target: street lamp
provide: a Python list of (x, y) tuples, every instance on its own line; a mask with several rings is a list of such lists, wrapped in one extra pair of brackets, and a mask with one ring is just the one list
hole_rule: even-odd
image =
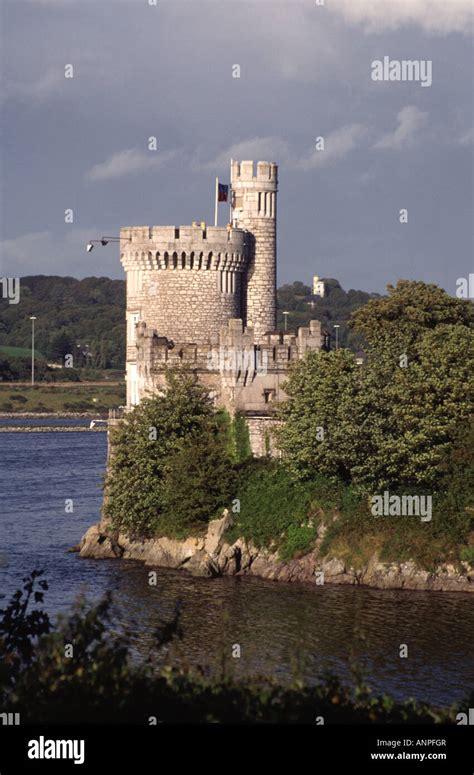
[(285, 323), (284, 324), (284, 330), (287, 331), (288, 327), (288, 315), (291, 314), (287, 311), (285, 311), (281, 314), (283, 314)]
[(35, 320), (38, 319), (34, 316), (30, 316), (30, 320), (32, 321), (32, 345), (31, 368), (31, 383), (33, 387), (34, 385), (34, 358), (35, 336)]
[(340, 327), (340, 325), (338, 324), (334, 324), (334, 328), (336, 331), (336, 351), (338, 348), (338, 330)]
[(102, 244), (100, 245), (105, 246), (110, 242), (131, 241), (131, 237), (127, 238), (123, 238), (111, 236), (104, 236), (99, 239), (94, 239), (89, 241), (86, 246), (86, 251), (90, 252), (94, 249), (94, 244)]

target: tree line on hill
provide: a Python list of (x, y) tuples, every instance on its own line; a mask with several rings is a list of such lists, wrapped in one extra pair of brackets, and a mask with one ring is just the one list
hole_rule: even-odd
[[(31, 324), (30, 317), (36, 316), (35, 342), (37, 378), (60, 379), (61, 375), (47, 368), (46, 362), (64, 364), (65, 355), (72, 354), (74, 369), (125, 369), (125, 280), (91, 277), (80, 280), (70, 277), (40, 275), (24, 277), (20, 279), (20, 304), (11, 304), (5, 299), (0, 299), (0, 378), (5, 381), (27, 379), (30, 373)], [(351, 313), (377, 295), (355, 290), (344, 291), (337, 280), (327, 279), (324, 298), (314, 297), (310, 287), (299, 281), (281, 286), (277, 291), (278, 327), (283, 330), (285, 326), (283, 311), (289, 312), (287, 325), (290, 330), (307, 325), (312, 318), (320, 320), (334, 339), (334, 323), (339, 325), (339, 344), (357, 350), (362, 346), (362, 337), (349, 329), (348, 324)], [(11, 348), (24, 348), (22, 355)]]
[(281, 286), (277, 291), (278, 327), (283, 330), (285, 326), (283, 311), (289, 312), (287, 323), (288, 330), (296, 330), (301, 326), (307, 326), (311, 318), (321, 321), (323, 327), (330, 334), (333, 348), (335, 347), (335, 325), (339, 325), (338, 334), (338, 346), (346, 347), (356, 352), (364, 347), (364, 337), (349, 326), (349, 321), (353, 312), (373, 299), (381, 298), (380, 294), (356, 290), (345, 291), (341, 286), (338, 280), (330, 278), (324, 280), (325, 288), (325, 295), (321, 297), (313, 295), (312, 290), (309, 286), (299, 281)]
[(91, 277), (80, 280), (71, 277), (45, 276), (40, 275), (20, 278), (20, 304), (8, 304), (7, 300), (0, 299), (0, 378), (4, 380), (27, 379), (31, 367), (29, 352), (22, 356), (9, 351), (11, 347), (25, 348), (31, 353), (31, 325), (30, 316), (35, 316), (35, 350), (37, 354), (37, 374), (39, 379), (48, 376), (60, 379), (59, 370), (49, 371), (45, 362), (64, 364), (65, 355), (73, 354), (73, 362), (69, 374), (78, 369), (124, 369), (125, 337), (125, 282), (104, 277)]

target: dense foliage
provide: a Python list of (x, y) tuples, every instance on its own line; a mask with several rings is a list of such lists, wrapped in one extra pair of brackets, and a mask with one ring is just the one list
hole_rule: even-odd
[(236, 492), (240, 508), (235, 514), (233, 527), (228, 533), (228, 540), (244, 537), (258, 547), (269, 547), (278, 551), (282, 559), (288, 559), (298, 552), (309, 549), (315, 537), (315, 528), (308, 519), (308, 515), (313, 489), (294, 479), (289, 471), (278, 461), (269, 459), (250, 460), (239, 468)]
[(31, 325), (30, 316), (36, 316), (35, 332), (36, 348), (47, 360), (64, 363), (64, 356), (71, 353), (74, 357), (73, 366), (78, 367), (85, 366), (101, 368), (123, 368), (125, 349), (125, 281), (91, 277), (80, 280), (71, 277), (45, 276), (24, 276), (20, 280), (20, 304), (9, 304), (7, 300), (0, 299), (0, 345), (4, 345), (27, 348), (31, 347)]
[[(474, 396), (474, 315), (472, 303), (451, 298), (438, 287), (415, 282), (400, 281), (396, 287), (389, 287), (389, 297), (372, 301), (354, 314), (352, 325), (367, 341), (367, 360), (359, 367), (349, 350), (310, 354), (295, 366), (285, 387), (288, 399), (281, 412), (282, 425), (277, 434), (284, 463), (296, 478), (310, 486), (322, 475), (335, 485), (342, 482), (357, 498), (348, 509), (339, 509), (339, 519), (331, 520), (322, 549), (351, 562), (366, 562), (375, 551), (382, 560), (399, 561), (414, 559), (429, 569), (444, 561), (473, 560), (474, 514), (474, 460), (468, 449), (473, 440)], [(392, 494), (429, 495), (433, 498), (433, 519), (424, 523), (402, 517), (375, 522), (369, 506), (370, 496), (387, 490)]]
[[(231, 643), (220, 655), (221, 672), (212, 674), (209, 667), (194, 671), (182, 658), (158, 659), (163, 648), (187, 636), (181, 629), (178, 610), (172, 620), (161, 624), (146, 662), (138, 664), (128, 640), (118, 633), (119, 627), (112, 617), (110, 594), (94, 607), (88, 606), (83, 600), (53, 628), (47, 615), (40, 609), (31, 610), (32, 594), (39, 604), (43, 595), (33, 590), (38, 571), (25, 580), (26, 595), (19, 590), (4, 611), (0, 623), (0, 705), (11, 713), (20, 712), (22, 723), (149, 723), (152, 718), (161, 722), (256, 723), (315, 723), (317, 716), (324, 717), (324, 723), (454, 723), (457, 712), (473, 705), (474, 694), (457, 708), (440, 709), (412, 701), (398, 702), (386, 695), (376, 696), (356, 677), (355, 688), (344, 685), (334, 676), (323, 676), (315, 686), (305, 686), (297, 673), (290, 685), (284, 686), (259, 676), (237, 681), (232, 674)], [(73, 653), (66, 654), (66, 646), (73, 647)]]
[(474, 312), (470, 302), (452, 299), (441, 289), (421, 283), (401, 281), (396, 288), (389, 288), (389, 299), (373, 300), (354, 314), (353, 328), (364, 335), (368, 344), (366, 364), (360, 368), (349, 351), (310, 354), (293, 369), (285, 388), (289, 398), (282, 411), (283, 424), (279, 434), (279, 442), (286, 461), (295, 474), (306, 480), (318, 473), (349, 480), (368, 491), (401, 486), (436, 488), (443, 463), (452, 446), (459, 427), (468, 424), (474, 405)]
[(212, 518), (231, 499), (233, 477), (231, 447), (231, 441), (228, 434), (228, 422), (214, 412), (207, 391), (190, 376), (169, 372), (167, 384), (162, 393), (142, 401), (112, 433), (112, 454), (107, 476), (104, 515), (110, 519), (113, 527), (133, 535), (182, 535), (183, 531), (196, 527)]
[(311, 319), (319, 320), (331, 336), (333, 346), (335, 346), (335, 324), (340, 326), (338, 333), (338, 344), (356, 351), (364, 347), (364, 338), (360, 333), (353, 330), (348, 325), (352, 313), (372, 299), (380, 298), (378, 294), (355, 290), (344, 291), (336, 279), (325, 279), (325, 297), (313, 296), (310, 287), (299, 281), (281, 286), (277, 291), (278, 327), (283, 330), (285, 324), (283, 311), (289, 312), (287, 325), (289, 330), (295, 330), (300, 326), (306, 326)]

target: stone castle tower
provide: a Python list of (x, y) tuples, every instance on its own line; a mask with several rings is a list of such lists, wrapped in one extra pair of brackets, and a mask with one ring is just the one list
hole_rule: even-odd
[(238, 162), (233, 160), (231, 168), (232, 210), (232, 222), (247, 232), (247, 263), (245, 283), (246, 291), (243, 298), (244, 306), (242, 317), (247, 325), (253, 328), (257, 340), (276, 328), (276, 220), (278, 169), (276, 163), (258, 162), (255, 176), (254, 165), (251, 161)]
[(243, 161), (231, 163), (231, 223), (224, 227), (209, 227), (203, 222), (189, 226), (156, 226), (126, 227), (121, 229), (121, 261), (127, 276), (127, 407), (135, 405), (145, 396), (161, 388), (166, 367), (177, 366), (187, 369), (208, 387), (217, 404), (247, 415), (255, 454), (263, 453), (263, 428), (271, 421), (275, 403), (285, 397), (280, 385), (280, 378), (285, 376), (291, 361), (302, 357), (308, 349), (321, 349), (327, 342), (318, 321), (312, 321), (309, 328), (300, 328), (298, 333), (276, 331), (276, 226), (278, 171), (276, 163), (261, 162)]

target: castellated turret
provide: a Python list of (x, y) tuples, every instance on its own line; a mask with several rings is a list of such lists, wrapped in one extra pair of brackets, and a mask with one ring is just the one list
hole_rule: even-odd
[(297, 332), (276, 332), (276, 200), (278, 180), (277, 164), (273, 163), (242, 161), (231, 163), (231, 222), (224, 227), (211, 227), (202, 222), (187, 226), (142, 226), (121, 228), (121, 260), (127, 276), (127, 408), (137, 405), (142, 398), (162, 389), (168, 367), (179, 367), (189, 371), (207, 387), (216, 404), (245, 415), (249, 427), (251, 444), (255, 454), (267, 454), (267, 437), (273, 424), (276, 405), (285, 398), (282, 388), (290, 365), (311, 350), (319, 350), (328, 346), (327, 335), (316, 320)]
[(247, 325), (253, 328), (256, 340), (260, 341), (265, 334), (276, 329), (276, 228), (278, 169), (276, 164), (261, 161), (257, 163), (255, 175), (254, 161), (233, 161), (231, 165), (232, 223), (248, 232), (247, 248), (248, 260), (246, 275), (246, 291), (243, 297), (243, 318)]

